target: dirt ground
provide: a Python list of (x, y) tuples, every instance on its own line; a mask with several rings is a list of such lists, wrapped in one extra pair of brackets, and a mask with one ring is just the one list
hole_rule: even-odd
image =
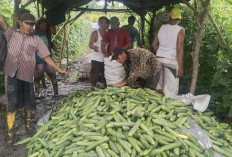
[[(87, 56), (80, 58), (77, 62), (73, 62), (70, 66), (67, 67), (67, 71), (69, 72), (70, 76), (70, 78), (64, 78), (64, 79), (60, 76), (56, 77), (58, 78), (59, 90), (59, 95), (55, 97), (54, 95), (53, 97), (53, 92), (52, 87), (49, 80), (46, 82), (48, 87), (49, 88), (45, 89), (41, 88), (40, 90), (41, 96), (40, 94), (40, 98), (36, 98), (37, 108), (34, 112), (33, 110), (32, 121), (35, 126), (39, 118), (47, 112), (47, 107), (54, 105), (57, 101), (62, 99), (66, 97), (75, 91), (90, 87), (88, 80), (81, 80), (81, 81), (77, 79), (78, 71), (80, 67), (80, 65), (89, 61)], [(1, 117), (0, 118), (0, 157), (26, 157), (27, 155), (27, 150), (24, 145), (19, 146), (15, 147), (16, 146), (11, 146), (5, 143), (7, 129), (5, 116)], [(35, 135), (36, 130), (29, 132), (25, 129), (24, 111), (22, 110), (23, 111), (18, 111), (16, 115), (16, 120), (14, 130), (15, 128), (15, 142), (17, 142), (28, 137), (33, 136), (34, 133)]]

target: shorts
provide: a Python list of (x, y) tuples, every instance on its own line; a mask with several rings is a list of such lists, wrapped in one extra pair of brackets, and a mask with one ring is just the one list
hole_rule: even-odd
[(7, 92), (7, 112), (14, 112), (21, 108), (30, 109), (32, 110), (36, 108), (36, 104), (35, 100), (33, 84), (28, 82), (23, 81), (16, 78), (14, 78), (7, 76)]

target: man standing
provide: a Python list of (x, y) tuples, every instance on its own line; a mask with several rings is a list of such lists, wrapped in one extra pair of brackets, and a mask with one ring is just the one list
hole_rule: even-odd
[(98, 19), (98, 21), (99, 29), (92, 32), (89, 43), (89, 47), (92, 49), (91, 60), (91, 67), (90, 76), (90, 80), (92, 87), (96, 87), (97, 82), (99, 79), (100, 76), (100, 80), (103, 84), (104, 88), (106, 87), (106, 81), (104, 75), (104, 55), (101, 49), (101, 42), (102, 38), (107, 31), (109, 23), (109, 19), (107, 17), (103, 16)]
[[(131, 39), (129, 34), (126, 29), (122, 29), (119, 27), (120, 23), (118, 18), (114, 16), (110, 20), (111, 29), (107, 31), (102, 40), (102, 44), (101, 47), (102, 51), (105, 55), (106, 56), (111, 56), (114, 48), (116, 47), (120, 47), (126, 50), (130, 48), (131, 48)], [(108, 47), (106, 50), (106, 46), (108, 43)]]
[(136, 18), (134, 16), (130, 16), (128, 19), (128, 25), (121, 27), (125, 29), (129, 32), (131, 39), (131, 48), (135, 47), (134, 46), (135, 39), (137, 42), (137, 46), (141, 47), (140, 40), (139, 32), (138, 31), (134, 26), (134, 25)]
[(107, 31), (103, 37), (101, 47), (102, 51), (105, 56), (104, 60), (105, 74), (107, 85), (112, 85), (116, 83), (124, 80), (125, 76), (125, 72), (123, 67), (122, 64), (121, 64), (116, 61), (109, 61), (111, 60), (111, 56), (115, 47), (119, 47), (125, 50), (131, 48), (131, 39), (129, 34), (127, 30), (125, 29), (119, 28), (120, 23), (118, 18), (114, 16), (110, 20), (111, 29)]
[(7, 118), (6, 118), (8, 130), (8, 143), (13, 143), (13, 128), (15, 120), (16, 111), (20, 108), (25, 107), (26, 115), (26, 128), (31, 130), (31, 115), (32, 111), (36, 106), (34, 96), (34, 92), (32, 83), (33, 81), (33, 76), (35, 68), (36, 63), (35, 58), (35, 54), (37, 54), (44, 59), (46, 63), (52, 66), (55, 70), (64, 75), (68, 76), (68, 73), (57, 66), (54, 62), (50, 56), (50, 53), (47, 47), (44, 43), (42, 39), (32, 34), (32, 32), (35, 22), (35, 17), (31, 14), (25, 13), (21, 15), (19, 23), (20, 27), (20, 31), (18, 32), (11, 29), (3, 19), (0, 14), (0, 26), (4, 29), (4, 34), (6, 38), (8, 46), (8, 50), (6, 59), (4, 67), (4, 73), (7, 77), (7, 87), (6, 89), (8, 98), (7, 107)]
[(159, 61), (163, 66), (164, 67), (162, 71), (161, 72), (160, 79), (157, 88), (157, 90), (162, 90), (165, 94), (166, 95), (174, 95), (178, 94), (179, 86), (179, 77), (183, 77), (183, 60), (184, 52), (183, 48), (184, 44), (184, 39), (185, 33), (184, 28), (183, 28), (179, 26), (178, 25), (181, 19), (181, 12), (179, 9), (175, 8), (171, 10), (170, 15), (170, 20), (168, 24), (162, 25), (160, 29), (156, 35), (153, 41), (152, 45), (155, 51)]

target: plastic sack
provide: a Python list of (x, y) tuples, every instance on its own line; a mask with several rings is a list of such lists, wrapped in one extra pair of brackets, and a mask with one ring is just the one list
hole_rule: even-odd
[(190, 93), (184, 95), (178, 96), (180, 95), (170, 95), (172, 94), (168, 95), (168, 96), (173, 99), (178, 99), (182, 101), (187, 105), (191, 105), (192, 104), (194, 109), (199, 111), (202, 112), (203, 112), (208, 108), (209, 102), (211, 98), (211, 96), (207, 94), (195, 96)]
[[(205, 132), (192, 118), (188, 117), (188, 119), (190, 122), (190, 127), (189, 129), (184, 126), (180, 129), (190, 133), (193, 136), (198, 139), (199, 144), (204, 148), (207, 150), (207, 149), (211, 148), (213, 144), (212, 143), (212, 142), (209, 137)], [(224, 156), (214, 151), (214, 157), (222, 157)]]
[(106, 56), (104, 59), (104, 63), (105, 73), (105, 77), (107, 85), (114, 85), (115, 83), (119, 83), (123, 81), (124, 80), (126, 75), (125, 76), (125, 71), (123, 66), (120, 62), (119, 64), (116, 60), (111, 61), (111, 57), (112, 59), (111, 55), (110, 57), (107, 58)]
[(52, 111), (47, 111), (37, 122), (36, 124), (36, 128), (37, 130), (40, 126), (41, 125), (49, 121), (51, 116)]

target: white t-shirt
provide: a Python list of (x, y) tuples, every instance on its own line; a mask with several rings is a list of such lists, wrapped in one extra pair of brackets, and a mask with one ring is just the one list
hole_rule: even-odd
[(95, 30), (97, 31), (98, 40), (92, 44), (95, 46), (96, 46), (100, 47), (97, 49), (100, 51), (97, 52), (92, 49), (91, 60), (97, 61), (100, 62), (104, 62), (104, 55), (101, 49), (101, 42), (102, 38), (100, 34), (99, 30)]
[(166, 25), (162, 25), (162, 26), (159, 31), (158, 34), (159, 45), (156, 56), (165, 57), (165, 58), (177, 60), (177, 37), (180, 30), (184, 28), (177, 25), (164, 24)]

